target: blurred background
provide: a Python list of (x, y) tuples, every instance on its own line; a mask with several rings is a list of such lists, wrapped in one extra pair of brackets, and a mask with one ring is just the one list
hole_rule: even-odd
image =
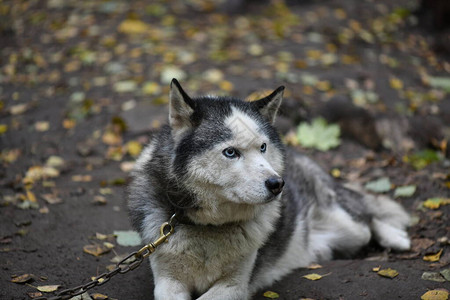
[[(82, 250), (86, 244), (105, 245), (94, 233), (112, 234), (113, 230), (129, 229), (124, 198), (124, 186), (134, 161), (155, 130), (166, 123), (169, 83), (176, 77), (190, 96), (209, 94), (229, 95), (251, 101), (263, 96), (281, 85), (286, 85), (285, 100), (276, 124), (286, 143), (314, 157), (337, 179), (359, 182), (374, 192), (395, 196), (417, 216), (412, 235), (416, 242), (410, 260), (448, 248), (448, 227), (449, 170), (450, 104), (450, 2), (443, 0), (303, 0), (224, 0), (150, 1), (0, 0), (0, 266), (0, 295), (5, 299), (22, 299), (26, 293), (37, 292), (33, 287), (10, 282), (15, 276), (34, 273), (26, 282), (41, 286), (49, 281), (67, 287), (81, 282), (96, 270), (101, 273), (115, 255), (131, 251), (110, 237), (110, 243), (116, 247), (94, 256)], [(134, 299), (152, 294), (150, 270), (139, 270), (133, 281)], [(404, 289), (420, 295), (427, 291), (419, 273)], [(125, 299), (132, 295), (126, 286), (105, 288), (113, 296)], [(326, 298), (338, 292), (325, 288), (308, 297)], [(436, 208), (415, 209), (431, 198)], [(291, 287), (292, 297), (303, 296)], [(445, 251), (440, 263), (449, 261)], [(399, 256), (385, 254), (394, 260), (402, 260)]]

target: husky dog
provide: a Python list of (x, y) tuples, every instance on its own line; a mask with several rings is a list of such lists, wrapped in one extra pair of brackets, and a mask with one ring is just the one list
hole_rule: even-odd
[(406, 230), (410, 217), (399, 204), (382, 196), (375, 196), (345, 187), (336, 182), (314, 162), (306, 156), (285, 148), (272, 124), (282, 100), (284, 87), (280, 87), (267, 97), (249, 103), (235, 98), (209, 96), (194, 98), (188, 96), (177, 81), (173, 79), (170, 92), (169, 126), (163, 127), (144, 150), (136, 163), (128, 193), (128, 204), (132, 223), (147, 244), (159, 237), (159, 226), (176, 213), (175, 233), (149, 257), (155, 284), (154, 295), (157, 300), (219, 299), (230, 300), (250, 299), (254, 292), (271, 284), (294, 269), (307, 266), (313, 262), (331, 259), (334, 253), (350, 255), (365, 245), (373, 238), (383, 247), (399, 250), (410, 249), (410, 241)]

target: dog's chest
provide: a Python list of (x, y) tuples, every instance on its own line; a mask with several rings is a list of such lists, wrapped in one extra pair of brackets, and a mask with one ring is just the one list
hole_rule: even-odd
[(234, 273), (237, 269), (241, 268), (243, 263), (254, 258), (257, 250), (263, 243), (264, 239), (250, 230), (239, 226), (207, 227), (199, 228), (195, 226), (184, 225), (179, 227), (174, 235), (170, 238), (169, 242), (159, 249), (158, 254), (158, 264), (163, 263), (166, 270), (170, 275), (186, 283), (189, 283), (198, 290), (207, 289), (209, 285), (216, 281), (220, 278)]

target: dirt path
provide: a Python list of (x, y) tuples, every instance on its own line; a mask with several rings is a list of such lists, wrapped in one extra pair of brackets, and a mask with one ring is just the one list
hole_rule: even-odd
[[(91, 277), (105, 272), (114, 257), (138, 249), (119, 245), (115, 238), (98, 239), (119, 230), (129, 230), (124, 194), (130, 165), (153, 131), (166, 121), (168, 81), (176, 76), (192, 94), (215, 93), (246, 97), (250, 94), (286, 85), (286, 99), (278, 125), (283, 134), (291, 132), (300, 122), (309, 121), (320, 115), (340, 125), (343, 137), (339, 147), (324, 152), (297, 147), (315, 158), (339, 180), (365, 183), (386, 177), (390, 180), (385, 193), (393, 197), (398, 186), (415, 186), (415, 192), (409, 196), (396, 198), (414, 215), (414, 224), (410, 230), (414, 248), (409, 253), (393, 253), (371, 246), (356, 258), (321, 263), (323, 268), (298, 270), (271, 287), (258, 293), (254, 299), (268, 299), (262, 295), (268, 290), (278, 293), (280, 299), (418, 299), (430, 289), (450, 289), (450, 283), (437, 273), (449, 269), (449, 212), (450, 184), (447, 142), (450, 134), (449, 57), (434, 48), (433, 34), (421, 31), (413, 14), (415, 1), (375, 1), (314, 1), (288, 6), (281, 1), (249, 2), (240, 6), (217, 7), (214, 1), (78, 1), (49, 0), (45, 1), (0, 1), (0, 299), (29, 299), (37, 295), (35, 286), (56, 285), (66, 288), (86, 282)], [(125, 275), (118, 275), (107, 284), (93, 291), (117, 299), (152, 299), (153, 285), (149, 267), (142, 267)], [(106, 245), (114, 248), (97, 257), (82, 251), (88, 244)], [(380, 276), (373, 268), (395, 269), (399, 275), (392, 279)], [(24, 274), (33, 274), (33, 279), (26, 284), (12, 283), (11, 279)], [(313, 282), (302, 277), (312, 272), (327, 276)], [(422, 279), (423, 272), (434, 272), (440, 282)], [(422, 206), (426, 199), (436, 199), (429, 205)]]

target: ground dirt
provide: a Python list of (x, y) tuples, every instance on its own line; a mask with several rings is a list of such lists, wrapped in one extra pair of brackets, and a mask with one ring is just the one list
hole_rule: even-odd
[[(244, 98), (255, 92), (262, 94), (281, 85), (286, 85), (286, 98), (277, 126), (291, 144), (314, 158), (340, 181), (363, 184), (384, 177), (391, 179), (386, 194), (392, 197), (397, 186), (412, 185), (417, 189), (412, 196), (397, 198), (414, 217), (410, 231), (413, 247), (408, 253), (395, 253), (372, 245), (353, 258), (322, 262), (319, 269), (300, 269), (256, 294), (253, 299), (267, 299), (263, 294), (269, 290), (277, 293), (280, 299), (418, 299), (429, 290), (450, 288), (450, 283), (438, 275), (441, 282), (421, 279), (424, 272), (439, 272), (449, 268), (449, 205), (423, 207), (424, 201), (435, 197), (448, 202), (450, 191), (448, 147), (450, 116), (448, 53), (435, 46), (444, 32), (424, 32), (414, 14), (416, 1), (337, 0), (333, 1), (232, 1), (221, 5), (219, 1), (196, 0), (182, 1), (0, 1), (0, 299), (29, 299), (36, 296), (36, 286), (61, 285), (60, 290), (81, 284), (106, 271), (113, 257), (139, 249), (119, 245), (114, 237), (108, 240), (115, 248), (97, 257), (84, 252), (83, 247), (90, 244), (104, 245), (95, 233), (111, 234), (116, 230), (131, 230), (124, 201), (129, 168), (140, 149), (167, 118), (168, 81), (176, 76), (191, 95), (226, 94)], [(303, 147), (291, 136), (297, 124), (322, 116), (340, 125), (343, 137), (339, 147), (324, 152)], [(146, 263), (134, 271), (113, 277), (108, 283), (89, 292), (105, 294), (113, 299), (153, 299), (153, 279)], [(399, 274), (394, 278), (384, 278), (372, 269), (395, 269)], [(13, 283), (15, 277), (33, 273), (33, 279), (26, 283)], [(312, 272), (327, 276), (313, 282), (302, 277)], [(440, 253), (433, 261), (424, 261), (425, 256)], [(337, 108), (329, 103), (343, 102)], [(432, 80), (442, 78), (441, 85)]]

